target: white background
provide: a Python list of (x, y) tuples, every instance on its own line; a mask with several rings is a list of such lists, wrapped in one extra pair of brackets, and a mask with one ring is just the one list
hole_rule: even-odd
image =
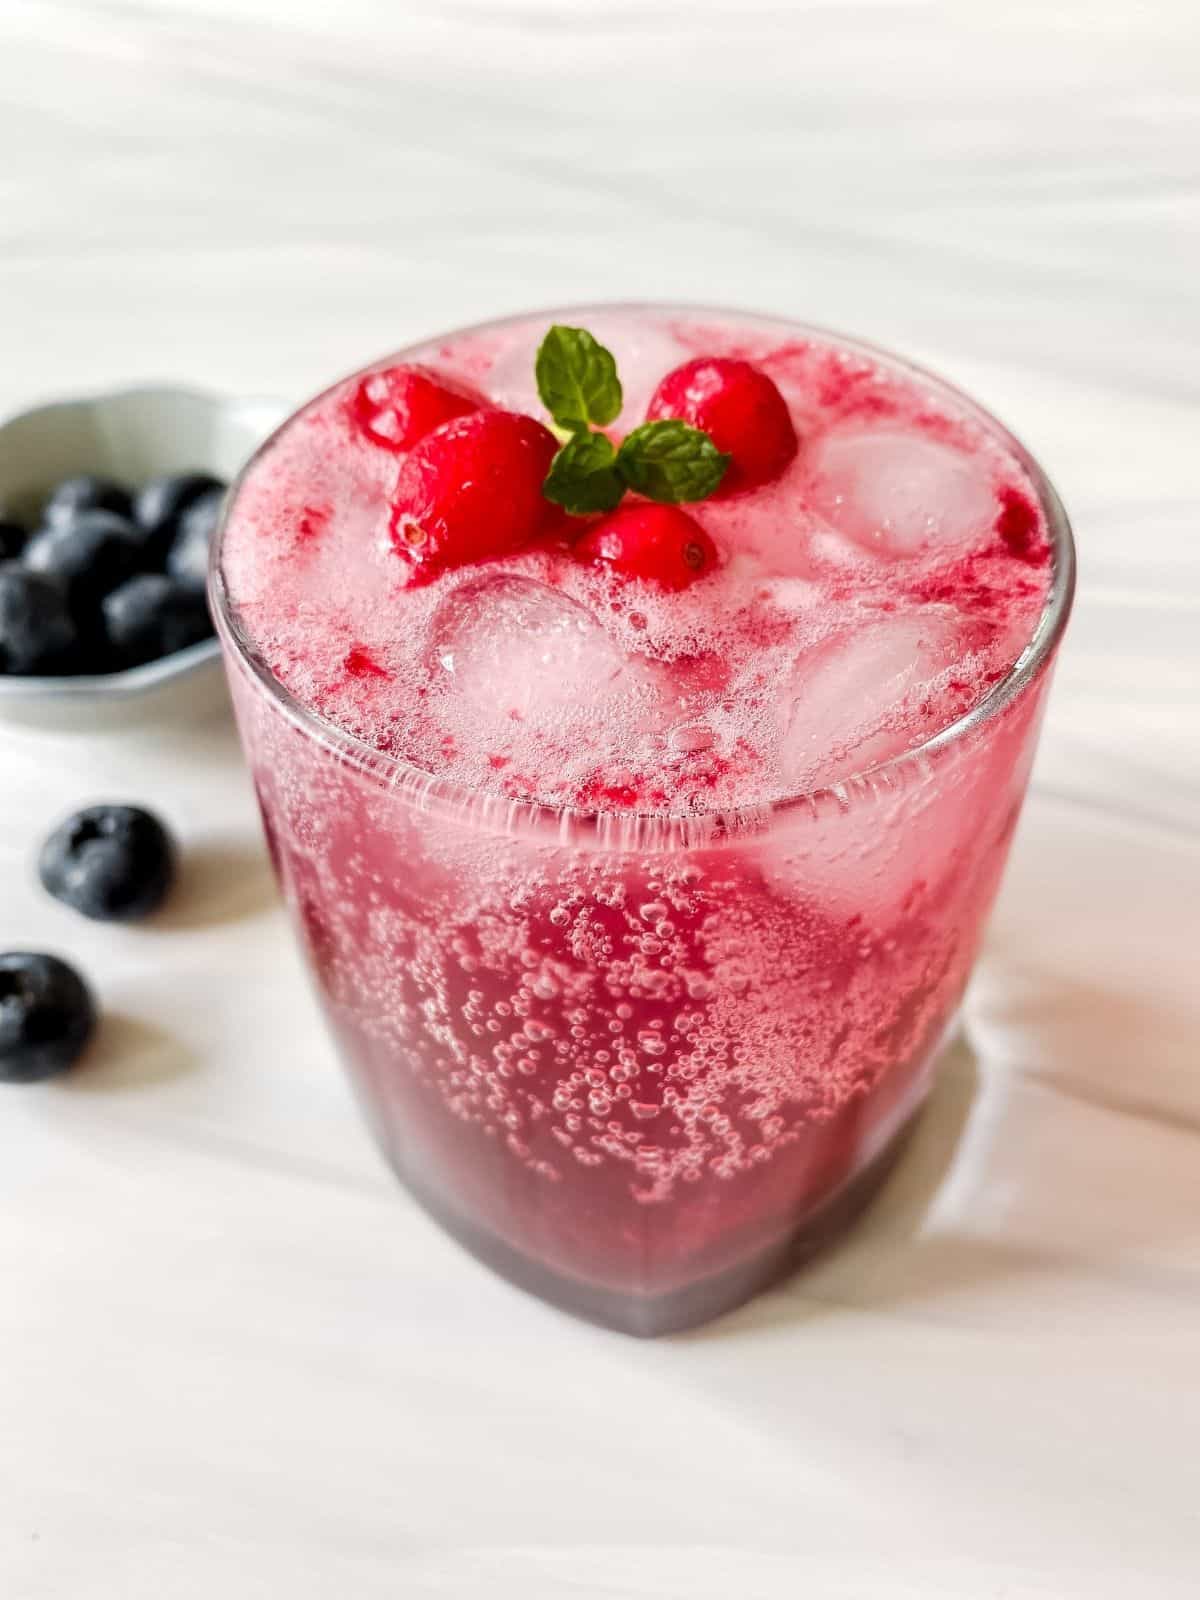
[[(92, 974), (109, 1013), (92, 1063), (71, 1082), (0, 1094), (0, 1594), (7, 1600), (315, 1600), (319, 1597), (942, 1597), (953, 1600), (1195, 1595), (1200, 1351), (1200, 1006), (1196, 951), (1200, 806), (1200, 16), (1193, 3), (697, 0), (379, 0), (0, 0), (0, 405), (156, 375), (296, 398), (357, 363), (433, 329), (535, 304), (642, 295), (746, 304), (856, 330), (940, 367), (1016, 425), (1059, 483), (1081, 536), (1082, 586), (1030, 801), (958, 1047), (912, 1154), (854, 1241), (787, 1287), (701, 1333), (646, 1346), (566, 1320), (492, 1279), (434, 1232), (385, 1175), (353, 1112), (276, 907), (232, 736), (222, 722), (127, 738), (2, 734), (0, 943), (68, 951)], [(148, 800), (172, 818), (189, 851), (182, 892), (155, 926), (115, 932), (77, 920), (35, 889), (28, 860), (50, 816), (94, 796)]]

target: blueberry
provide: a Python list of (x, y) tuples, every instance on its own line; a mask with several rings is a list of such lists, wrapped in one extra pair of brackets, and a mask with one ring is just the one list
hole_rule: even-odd
[(24, 548), (27, 538), (26, 530), (22, 524), (9, 518), (0, 517), (0, 562), (6, 562), (19, 556)]
[(103, 600), (102, 608), (106, 632), (116, 658), (124, 665), (134, 665), (176, 652), (209, 636), (212, 628), (204, 597), (161, 574), (143, 574), (126, 581)]
[(82, 626), (87, 612), (97, 617), (101, 599), (137, 569), (140, 559), (139, 545), (132, 524), (110, 512), (99, 510), (81, 513), (74, 521), (44, 528), (33, 535), (23, 553), (24, 566), (58, 581), (65, 591), (68, 602)]
[(131, 495), (125, 488), (111, 479), (89, 474), (82, 474), (65, 479), (58, 483), (47, 498), (43, 511), (43, 519), (47, 526), (62, 526), (69, 523), (82, 513), (97, 510), (109, 511), (126, 518), (130, 517), (132, 510)]
[(14, 562), (0, 566), (0, 672), (17, 675), (49, 674), (71, 670), (78, 645), (78, 634), (62, 585), (45, 575), (30, 571)]
[(73, 968), (54, 956), (42, 953), (0, 952), (0, 1081), (23, 1083), (35, 1082), (66, 1070), (79, 1058), (93, 1031), (96, 1018), (95, 1004), (87, 985)]
[(166, 571), (180, 584), (194, 591), (203, 592), (206, 584), (210, 543), (219, 518), (224, 496), (224, 489), (213, 488), (192, 502), (180, 517), (177, 531), (166, 559)]
[(104, 804), (91, 806), (67, 818), (47, 837), (38, 857), (38, 876), (46, 892), (85, 916), (97, 920), (134, 920), (150, 913), (163, 901), (173, 877), (175, 854), (173, 843), (162, 823), (149, 812), (134, 806)]
[(215, 489), (224, 490), (224, 484), (211, 474), (196, 472), (162, 475), (147, 482), (136, 495), (134, 506), (135, 521), (142, 532), (148, 551), (159, 564), (164, 561), (183, 514), (192, 504)]

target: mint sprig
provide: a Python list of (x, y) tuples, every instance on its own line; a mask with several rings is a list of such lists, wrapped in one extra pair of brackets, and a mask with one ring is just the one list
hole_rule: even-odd
[(621, 409), (623, 397), (614, 356), (585, 329), (553, 324), (544, 338), (536, 355), (535, 370), (539, 395), (554, 421), (561, 427), (573, 432), (586, 430), (590, 425), (602, 427), (614, 421)]
[(668, 503), (692, 502), (706, 498), (718, 487), (731, 458), (720, 452), (706, 433), (678, 419), (663, 419), (646, 423), (631, 431), (623, 441), (617, 454), (617, 471), (628, 487), (650, 499)]
[(614, 356), (585, 329), (552, 325), (538, 349), (535, 364), (538, 393), (561, 434), (569, 435), (554, 458), (542, 488), (545, 496), (574, 516), (613, 510), (627, 489), (662, 503), (691, 502), (709, 497), (719, 485), (731, 458), (720, 452), (707, 434), (679, 419), (663, 419), (636, 426), (616, 450), (605, 434), (591, 431), (611, 424), (620, 413), (623, 395)]
[(625, 491), (625, 484), (616, 469), (617, 453), (609, 439), (602, 433), (583, 432), (576, 434), (564, 444), (553, 459), (550, 470), (543, 484), (543, 494), (575, 516), (615, 509)]

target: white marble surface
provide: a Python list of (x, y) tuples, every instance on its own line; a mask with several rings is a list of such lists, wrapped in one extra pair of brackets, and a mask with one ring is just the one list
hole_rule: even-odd
[[(100, 738), (2, 733), (0, 946), (43, 944), (70, 952), (94, 975), (108, 1013), (94, 1062), (69, 1083), (2, 1095), (0, 1122), (0, 1594), (7, 1600), (231, 1600), (491, 1596), (1016, 1600), (1195, 1595), (1200, 1584), (1196, 1451), (1200, 1411), (1200, 994), (1195, 975), (1200, 866), (1200, 308), (1200, 16), (1192, 3), (644, 0), (374, 3), (369, 0), (0, 0), (0, 405), (155, 375), (294, 397), (383, 348), (442, 325), (554, 300), (645, 295), (746, 303), (860, 331), (940, 366), (1017, 425), (1059, 482), (1081, 535), (1082, 587), (1029, 804), (959, 1045), (914, 1151), (854, 1241), (805, 1276), (701, 1334), (645, 1346), (571, 1322), (506, 1288), (458, 1253), (397, 1192), (362, 1133), (285, 936), (229, 728), (221, 722)], [(77, 921), (34, 888), (28, 859), (49, 814), (106, 794), (150, 799), (175, 821), (188, 847), (188, 882), (160, 926), (113, 932)]]

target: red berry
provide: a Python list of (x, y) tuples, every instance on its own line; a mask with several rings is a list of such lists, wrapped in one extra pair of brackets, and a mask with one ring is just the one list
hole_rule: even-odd
[(746, 360), (701, 356), (673, 370), (661, 381), (647, 409), (647, 420), (678, 418), (706, 432), (719, 450), (732, 458), (717, 492), (718, 496), (757, 486), (779, 475), (797, 452), (797, 437), (785, 400), (773, 380)]
[(718, 558), (715, 545), (703, 527), (690, 514), (672, 505), (634, 502), (621, 507), (592, 526), (575, 546), (576, 555), (589, 562), (605, 564), (625, 576), (641, 578), (668, 590), (682, 590), (716, 566)]
[(395, 549), (428, 574), (520, 549), (539, 535), (548, 506), (541, 489), (558, 445), (551, 432), (531, 417), (502, 410), (481, 410), (446, 423), (423, 438), (401, 464), (391, 505), (390, 532)]
[(358, 384), (352, 400), (352, 412), (357, 425), (376, 444), (394, 452), (408, 450), (433, 429), (458, 416), (478, 410), (487, 403), (482, 396), (467, 386), (439, 376), (428, 369), (417, 365), (399, 365), (392, 368), (368, 373)]

